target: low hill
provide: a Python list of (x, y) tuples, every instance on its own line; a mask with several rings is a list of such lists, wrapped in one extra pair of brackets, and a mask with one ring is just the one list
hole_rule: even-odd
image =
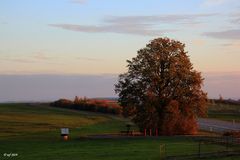
[(231, 103), (222, 102), (216, 101), (218, 102), (210, 103), (208, 105), (208, 118), (212, 118), (216, 119), (229, 121), (240, 122), (240, 104), (234, 103), (235, 104)]
[(62, 108), (58, 108), (50, 107), (49, 104), (31, 103), (32, 104), (23, 103), (18, 104), (0, 104), (0, 139), (4, 138), (29, 137), (34, 137), (35, 134), (38, 137), (53, 138), (59, 138), (60, 132), (60, 128), (65, 127), (70, 128), (70, 137), (75, 138), (88, 134), (94, 133), (111, 132), (119, 132), (120, 130), (125, 128), (126, 120), (120, 117), (102, 114), (87, 112), (71, 110)]

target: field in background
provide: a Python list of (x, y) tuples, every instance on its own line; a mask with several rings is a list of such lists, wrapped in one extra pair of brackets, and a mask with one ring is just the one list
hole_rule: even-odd
[(209, 104), (208, 105), (208, 116), (209, 118), (213, 118), (222, 120), (231, 121), (240, 122), (240, 105), (232, 104), (216, 103), (211, 103)]
[[(165, 145), (166, 149), (165, 153), (169, 156), (184, 154), (195, 154), (198, 150), (198, 142), (189, 139), (184, 137), (133, 138), (97, 139), (90, 139), (85, 136), (93, 134), (118, 133), (123, 130), (126, 130), (126, 125), (130, 120), (117, 116), (96, 113), (71, 110), (59, 108), (50, 107), (44, 104), (0, 104), (0, 159), (12, 159), (8, 157), (3, 157), (4, 153), (17, 153), (19, 156), (11, 158), (18, 160), (30, 160), (34, 159), (39, 160), (45, 159), (58, 160), (63, 160), (67, 159), (72, 160), (84, 159), (89, 160), (125, 160), (144, 160), (149, 159), (154, 160), (160, 159), (160, 146)], [(60, 127), (70, 127), (70, 140), (66, 142), (61, 140), (60, 133)], [(216, 151), (221, 151), (225, 149), (225, 146), (213, 144), (203, 147), (203, 152)], [(221, 159), (228, 160), (240, 159), (239, 157), (229, 158), (230, 157)]]
[(125, 123), (128, 123), (129, 121), (123, 118), (107, 115), (87, 112), (70, 110), (66, 109), (58, 108), (54, 108), (49, 106), (45, 104), (0, 104), (0, 139), (4, 139), (14, 137), (26, 137), (35, 135), (38, 137), (54, 138), (59, 137), (60, 128), (66, 127), (70, 128), (71, 132), (71, 137), (74, 138), (88, 134), (94, 133), (99, 134), (108, 132), (110, 133), (119, 131), (125, 129)]

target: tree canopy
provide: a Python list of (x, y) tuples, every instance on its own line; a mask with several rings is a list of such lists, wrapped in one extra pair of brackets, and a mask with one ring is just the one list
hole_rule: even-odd
[(185, 50), (185, 44), (168, 38), (158, 38), (153, 40), (143, 48), (138, 51), (136, 57), (132, 58), (132, 60), (127, 60), (128, 65), (127, 66), (128, 70), (126, 73), (119, 75), (119, 80), (114, 89), (119, 96), (119, 101), (123, 108), (123, 112), (125, 116), (130, 116), (135, 123), (142, 129), (149, 128), (159, 129), (160, 133), (165, 135), (180, 134), (194, 134), (197, 130), (197, 124), (196, 120), (197, 116), (204, 116), (206, 111), (206, 106), (207, 94), (201, 90), (203, 79), (201, 73), (194, 70), (193, 66)]

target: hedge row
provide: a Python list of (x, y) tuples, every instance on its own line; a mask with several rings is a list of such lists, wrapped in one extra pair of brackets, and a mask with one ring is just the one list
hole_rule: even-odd
[(118, 103), (111, 101), (103, 100), (85, 99), (87, 98), (81, 99), (76, 99), (76, 97), (74, 101), (73, 101), (66, 99), (60, 99), (52, 103), (51, 102), (51, 106), (59, 107), (63, 108), (67, 108), (71, 109), (87, 111), (97, 112), (104, 113), (115, 114), (119, 115), (122, 114), (122, 107), (117, 104)]

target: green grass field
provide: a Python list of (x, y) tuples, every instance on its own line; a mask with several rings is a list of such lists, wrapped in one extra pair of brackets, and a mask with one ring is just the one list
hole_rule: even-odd
[[(165, 137), (161, 138), (153, 139), (148, 138), (146, 139), (141, 138), (139, 139), (86, 139), (70, 140), (66, 142), (58, 140), (18, 140), (6, 140), (1, 142), (0, 149), (2, 153), (19, 153), (17, 159), (30, 160), (34, 159), (38, 160), (47, 159), (58, 159), (62, 160), (67, 159), (73, 160), (78, 159), (97, 160), (96, 159), (103, 160), (107, 160), (140, 159), (138, 160), (152, 159), (150, 160), (160, 159), (160, 144), (166, 144), (167, 155), (176, 155), (196, 153), (197, 151), (197, 145), (195, 142), (191, 142), (184, 139)], [(205, 148), (205, 152), (218, 149), (219, 150), (224, 149), (224, 146), (213, 145), (210, 147)]]
[(240, 105), (221, 104), (209, 104), (208, 109), (208, 116), (209, 118), (213, 118), (227, 121), (232, 121), (234, 120), (236, 122), (240, 122)]
[(128, 120), (122, 118), (109, 115), (100, 114), (87, 112), (83, 112), (65, 109), (49, 107), (48, 105), (40, 104), (0, 104), (0, 128), (2, 132), (0, 134), (0, 139), (5, 139), (21, 137), (28, 137), (30, 138), (36, 136), (40, 138), (52, 138), (59, 137), (60, 128), (65, 127), (70, 128), (71, 132), (71, 137), (74, 138), (88, 134), (95, 134), (108, 133), (118, 132), (125, 129), (125, 124), (129, 122)]
[[(10, 159), (23, 160), (49, 160), (78, 160), (80, 159), (89, 160), (155, 160), (160, 159), (160, 145), (165, 145), (166, 150), (165, 154), (169, 156), (176, 155), (196, 153), (198, 149), (198, 143), (185, 137), (169, 137), (147, 138), (127, 138), (105, 139), (92, 139), (85, 137), (88, 135), (110, 133), (117, 133), (122, 130), (125, 130), (125, 126), (129, 121), (129, 120), (119, 117), (109, 115), (77, 111), (58, 108), (53, 108), (43, 104), (0, 104), (0, 160)], [(69, 141), (63, 141), (60, 136), (60, 127), (70, 127), (70, 137)], [(203, 152), (217, 151), (221, 151), (225, 149), (225, 146), (217, 145), (206, 145), (203, 149), (202, 147)], [(239, 157), (235, 157), (233, 158), (224, 158), (224, 160), (239, 159)], [(6, 155), (12, 153), (13, 157), (7, 157)]]

